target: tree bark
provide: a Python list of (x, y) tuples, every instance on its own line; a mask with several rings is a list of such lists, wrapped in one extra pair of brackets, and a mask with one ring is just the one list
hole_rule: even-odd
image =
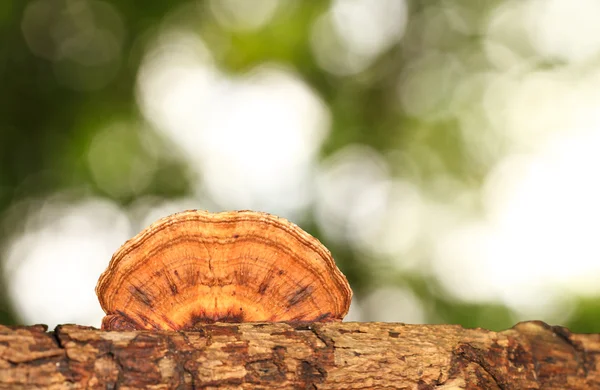
[(572, 334), (566, 328), (549, 326), (541, 322), (524, 322), (502, 333), (447, 325), (409, 325), (394, 323), (253, 323), (204, 325), (196, 331), (180, 332), (146, 331), (111, 332), (73, 325), (58, 326), (54, 332), (46, 332), (45, 326), (17, 327), (0, 326), (0, 389), (48, 388), (53, 389), (171, 389), (265, 389), (270, 388), (317, 389), (600, 389), (600, 334)]

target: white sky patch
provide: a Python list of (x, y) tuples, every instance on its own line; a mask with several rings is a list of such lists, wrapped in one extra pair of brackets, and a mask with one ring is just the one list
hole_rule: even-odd
[(598, 15), (600, 15), (600, 2), (593, 0), (579, 0), (575, 2), (568, 0), (534, 0), (529, 2), (526, 15), (530, 38), (533, 45), (542, 56), (572, 62), (576, 62), (588, 60), (600, 54), (600, 23), (598, 23)]
[(360, 305), (362, 309), (363, 320), (369, 321), (386, 322), (399, 322), (417, 324), (426, 322), (426, 316), (422, 302), (408, 289), (396, 287), (383, 287), (373, 291), (360, 300)]
[(359, 54), (373, 57), (380, 54), (403, 37), (408, 18), (407, 6), (405, 0), (378, 0), (376, 4), (369, 0), (335, 0), (330, 11), (334, 25), (340, 36), (345, 42), (348, 48)]
[(102, 200), (91, 199), (78, 204), (49, 203), (42, 205), (38, 213), (29, 216), (26, 231), (9, 243), (5, 257), (4, 270), (8, 292), (18, 314), (24, 324), (46, 323), (52, 328), (61, 323), (74, 323), (99, 327), (101, 320), (104, 315), (94, 290), (99, 276), (106, 268), (114, 251), (130, 237), (131, 233), (128, 219), (117, 206)]
[[(192, 166), (203, 180), (201, 185), (221, 207), (236, 209), (245, 208), (260, 209), (291, 217), (308, 204), (312, 196), (310, 180), (316, 155), (329, 130), (329, 111), (317, 95), (292, 71), (274, 66), (262, 66), (241, 77), (228, 77), (215, 70), (199, 39), (185, 34), (171, 34), (143, 63), (139, 79), (139, 101), (145, 115), (181, 149), (185, 152)], [(196, 42), (197, 53), (179, 42)]]
[(600, 126), (569, 135), (557, 136), (541, 148), (539, 154), (528, 159), (519, 159), (514, 163), (507, 162), (503, 172), (498, 171), (489, 178), (487, 203), (492, 221), (498, 231), (497, 254), (504, 248), (509, 262), (514, 260), (514, 264), (532, 264), (531, 273), (551, 284), (558, 284), (563, 288), (571, 284), (581, 293), (600, 293), (600, 288), (597, 283), (590, 283), (590, 278), (597, 280), (600, 276), (600, 242), (597, 237), (600, 230), (600, 184), (594, 179), (597, 175), (597, 168), (600, 164)]
[[(499, 131), (504, 131), (515, 149), (524, 148), (535, 151), (547, 138), (552, 137), (555, 133), (570, 132), (573, 125), (575, 113), (582, 105), (582, 92), (578, 90), (576, 80), (577, 76), (569, 73), (547, 72), (531, 72), (520, 77), (506, 78), (504, 95), (496, 88), (498, 95), (495, 115), (499, 122), (507, 127), (498, 126)], [(489, 109), (494, 110), (493, 104)]]
[(192, 150), (197, 143), (198, 123), (205, 117), (210, 116), (211, 101), (215, 98), (217, 86), (219, 81), (218, 74), (213, 65), (213, 58), (204, 43), (195, 33), (187, 31), (170, 31), (159, 36), (155, 46), (148, 51), (138, 73), (138, 103), (146, 118), (171, 138), (176, 136), (177, 144), (190, 145), (186, 150)]
[(261, 68), (234, 84), (222, 103), (215, 107), (215, 115), (203, 133), (202, 142), (206, 147), (203, 162), (203, 175), (206, 181), (207, 189), (220, 203), (258, 209), (273, 208), (284, 214), (306, 206), (311, 197), (310, 179), (316, 154), (328, 130), (329, 116), (325, 107), (311, 90), (291, 73), (273, 68)]
[(358, 302), (355, 296), (353, 296), (348, 314), (344, 317), (343, 321), (346, 322), (354, 322), (361, 321), (362, 319), (362, 307), (360, 306), (360, 302)]
[[(600, 73), (592, 68), (573, 66), (531, 71), (525, 57), (522, 62), (505, 72), (487, 73), (482, 81), (485, 89), (480, 107), (490, 126), (480, 126), (476, 131), (487, 132), (500, 148), (488, 150), (487, 155), (495, 155), (479, 199), (483, 208), (483, 216), (466, 213), (432, 237), (433, 258), (432, 269), (447, 291), (460, 299), (471, 302), (501, 302), (512, 308), (520, 318), (548, 318), (560, 322), (566, 321), (568, 301), (565, 297), (599, 295), (600, 289), (596, 282), (600, 276), (600, 245), (596, 236), (600, 229), (600, 186), (595, 179), (600, 161), (600, 114), (599, 97)], [(472, 134), (466, 133), (468, 147), (485, 149), (485, 142), (478, 146)], [(454, 201), (445, 206), (447, 210), (458, 210)], [(513, 37), (508, 37), (506, 44), (513, 42)], [(512, 22), (518, 24), (523, 21), (517, 18)], [(523, 46), (520, 54), (528, 53)]]
[(600, 230), (600, 186), (595, 179), (600, 161), (600, 125), (557, 135), (541, 146), (534, 154), (509, 156), (492, 171), (487, 180), (483, 198), (487, 219), (483, 221), (473, 221), (451, 231), (438, 241), (434, 269), (442, 283), (456, 296), (469, 301), (501, 300), (515, 309), (532, 313), (533, 308), (552, 308), (551, 302), (559, 303), (567, 291), (582, 295), (600, 294), (597, 281), (600, 276), (600, 242), (597, 235)]

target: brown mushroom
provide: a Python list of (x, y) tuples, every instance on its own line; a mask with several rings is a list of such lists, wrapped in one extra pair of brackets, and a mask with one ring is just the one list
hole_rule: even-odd
[(212, 322), (339, 321), (348, 313), (352, 292), (345, 277), (336, 266), (330, 252), (316, 239), (289, 221), (266, 213), (247, 211), (213, 213), (191, 209), (159, 220), (128, 241), (114, 254), (106, 271), (100, 276), (96, 289), (101, 306), (107, 315), (102, 321), (102, 329), (164, 329), (169, 330), (192, 329), (198, 324)]

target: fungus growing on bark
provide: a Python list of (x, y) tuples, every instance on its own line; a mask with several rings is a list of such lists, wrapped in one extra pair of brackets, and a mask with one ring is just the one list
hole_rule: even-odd
[(106, 271), (101, 275), (96, 288), (100, 303), (106, 314), (102, 322), (102, 329), (122, 330), (129, 329), (159, 329), (170, 330), (193, 329), (197, 324), (219, 322), (339, 321), (348, 313), (352, 292), (345, 277), (337, 267), (329, 251), (316, 239), (289, 221), (266, 213), (247, 211), (213, 213), (191, 209), (159, 220), (128, 241), (114, 254)]

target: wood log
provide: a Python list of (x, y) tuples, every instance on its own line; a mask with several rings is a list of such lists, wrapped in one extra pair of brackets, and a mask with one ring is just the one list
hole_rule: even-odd
[(103, 331), (89, 327), (62, 325), (49, 333), (45, 326), (15, 327), (0, 326), (0, 389), (25, 389), (38, 388), (61, 389), (266, 389), (274, 388), (313, 389), (600, 389), (600, 334), (572, 334), (564, 327), (553, 327), (541, 322), (523, 322), (508, 330), (499, 332), (448, 325), (408, 325), (396, 323), (252, 323), (203, 325), (194, 331), (178, 332), (154, 331)]

